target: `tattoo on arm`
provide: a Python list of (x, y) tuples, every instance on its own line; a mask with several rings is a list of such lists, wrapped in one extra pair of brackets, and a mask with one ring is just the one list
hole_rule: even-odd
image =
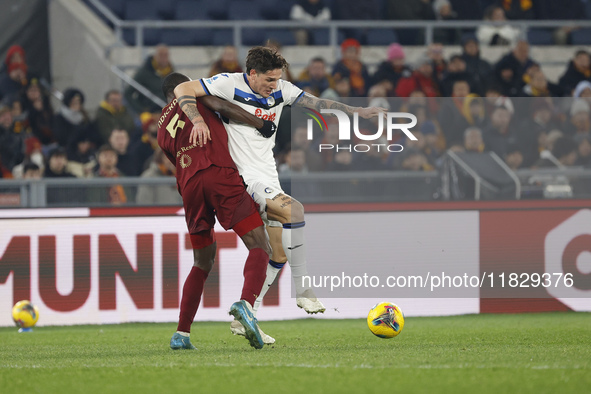
[[(180, 107), (183, 111), (195, 125), (196, 122), (203, 121), (203, 119), (200, 114), (197, 108), (196, 103), (196, 97), (192, 96), (185, 95), (178, 98), (178, 102)], [(200, 117), (202, 119), (196, 119)]]
[(306, 92), (302, 98), (296, 104), (304, 107), (314, 109), (319, 111), (322, 109), (334, 109), (339, 110), (350, 116), (353, 115), (354, 111), (358, 110), (359, 108), (350, 106), (345, 104), (330, 100), (318, 98)]

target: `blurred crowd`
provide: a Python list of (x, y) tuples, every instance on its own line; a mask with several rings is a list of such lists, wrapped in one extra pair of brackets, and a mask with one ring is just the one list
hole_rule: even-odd
[[(408, 62), (403, 45), (394, 43), (387, 47), (383, 61), (372, 74), (364, 62), (362, 44), (355, 38), (345, 39), (341, 45), (341, 59), (335, 64), (328, 64), (322, 57), (313, 57), (298, 76), (287, 69), (283, 76), (304, 90), (320, 97), (345, 102), (362, 99), (364, 105), (385, 107), (392, 111), (411, 112), (417, 116), (419, 124), (412, 130), (419, 141), (410, 141), (403, 134), (386, 143), (403, 145), (403, 153), (377, 152), (318, 152), (318, 142), (336, 143), (336, 125), (327, 117), (329, 129), (314, 141), (307, 140), (305, 127), (291, 126), (289, 111), (284, 111), (277, 136), (276, 153), (280, 174), (317, 171), (370, 170), (374, 171), (397, 170), (422, 171), (436, 169), (447, 149), (481, 152), (494, 151), (513, 169), (542, 167), (587, 166), (591, 165), (591, 63), (589, 51), (575, 48), (564, 74), (556, 81), (548, 81), (539, 63), (531, 57), (528, 42), (517, 32), (500, 28), (497, 32), (480, 31), (461, 35), (461, 51), (446, 59), (442, 43), (430, 45), (417, 61)], [(158, 150), (156, 138), (160, 108), (133, 88), (107, 90), (98, 108), (86, 109), (84, 92), (74, 86), (59, 93), (61, 100), (58, 108), (52, 108), (49, 85), (30, 72), (24, 48), (14, 44), (8, 51), (0, 70), (0, 178), (114, 177), (131, 176), (156, 177), (174, 175), (174, 169)], [(167, 47), (160, 44), (135, 73), (134, 79), (162, 99), (161, 80), (174, 70)], [(179, 198), (174, 187), (158, 187), (128, 195), (124, 188), (111, 188), (105, 198), (114, 203), (122, 203), (131, 197), (148, 205), (156, 193), (174, 203)], [(222, 72), (243, 72), (242, 64), (234, 47), (228, 46), (211, 66), (210, 76)], [(480, 57), (480, 46), (483, 40), (508, 45), (506, 54), (492, 64)], [(376, 125), (368, 121), (359, 127), (374, 134)], [(270, 41), (266, 44), (281, 51), (280, 43)]]
[[(403, 21), (407, 20), (418, 21), (448, 21), (481, 20), (495, 23), (481, 26), (476, 32), (479, 39), (484, 45), (503, 45), (511, 42), (522, 32), (516, 28), (502, 23), (508, 20), (566, 20), (573, 21), (591, 18), (591, 8), (586, 0), (412, 0), (297, 0), (290, 10), (289, 18), (293, 20), (321, 22), (331, 20), (384, 20)], [(422, 45), (424, 41), (423, 31), (406, 28), (394, 30), (399, 43), (405, 45)], [(435, 29), (434, 33), (435, 41), (445, 44), (460, 44), (463, 29)], [(577, 29), (574, 25), (565, 28), (553, 29), (551, 43), (558, 45), (570, 44), (572, 40), (571, 33)], [(355, 38), (363, 44), (372, 44), (372, 39), (368, 34), (369, 30), (359, 29), (347, 29), (345, 33), (346, 38)], [(296, 33), (297, 44), (315, 44), (313, 31), (301, 30)]]

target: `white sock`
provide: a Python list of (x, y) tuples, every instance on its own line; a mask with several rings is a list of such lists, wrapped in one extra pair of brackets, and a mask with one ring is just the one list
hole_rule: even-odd
[(282, 245), (290, 265), (293, 280), (294, 280), (296, 291), (296, 295), (300, 295), (307, 289), (303, 287), (302, 278), (308, 275), (305, 250), (304, 235), (304, 230), (305, 222), (299, 222), (297, 223), (287, 223), (283, 224), (282, 241)]
[(179, 331), (177, 331), (175, 332), (181, 335), (186, 337), (190, 337), (190, 333)]
[(270, 262), (267, 266), (266, 278), (260, 293), (256, 300), (253, 306), (253, 310), (255, 317), (259, 307), (265, 295), (271, 286), (274, 282), (281, 268), (275, 268)]

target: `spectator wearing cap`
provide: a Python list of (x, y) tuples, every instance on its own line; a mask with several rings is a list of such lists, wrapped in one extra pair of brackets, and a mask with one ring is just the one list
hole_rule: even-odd
[(49, 97), (41, 87), (38, 79), (34, 78), (29, 81), (22, 98), (22, 104), (23, 110), (27, 115), (27, 119), (33, 134), (44, 145), (48, 145), (54, 142), (55, 138), (52, 130), (53, 124), (53, 110), (50, 103)]
[(392, 96), (400, 79), (404, 77), (411, 77), (412, 72), (411, 68), (405, 64), (405, 54), (401, 45), (397, 43), (393, 43), (388, 48), (387, 54), (388, 59), (382, 62), (378, 67), (372, 78), (374, 85), (386, 81), (390, 83), (393, 91), (388, 93)]
[(89, 140), (97, 144), (99, 143), (98, 138), (91, 122), (86, 112), (83, 107), (84, 101), (84, 95), (80, 90), (73, 88), (69, 88), (64, 91), (63, 95), (62, 104), (54, 119), (53, 130), (56, 141), (60, 146), (68, 148), (78, 139), (80, 134), (87, 134)]
[(128, 133), (132, 133), (135, 129), (134, 118), (123, 104), (123, 98), (121, 92), (117, 90), (110, 90), (106, 92), (104, 100), (100, 104), (98, 109), (97, 109), (95, 121), (97, 130), (102, 144), (107, 142), (112, 130), (116, 128), (120, 128), (128, 131)]
[(333, 69), (333, 76), (336, 81), (346, 77), (349, 81), (351, 88), (351, 96), (356, 97), (362, 97), (366, 95), (370, 83), (370, 79), (367, 68), (360, 60), (361, 45), (357, 40), (351, 38), (344, 40), (341, 45), (342, 59), (336, 63)]
[(476, 35), (479, 41), (484, 45), (496, 46), (499, 45), (509, 45), (515, 42), (521, 34), (521, 30), (506, 24), (501, 24), (507, 20), (505, 12), (503, 8), (497, 5), (492, 5), (487, 7), (484, 13), (484, 22), (490, 22), (490, 24), (483, 24), (477, 28)]
[[(182, 200), (177, 190), (176, 184), (168, 185), (147, 185), (143, 184), (138, 187), (136, 198), (136, 203), (140, 205), (153, 206), (154, 204), (163, 205), (182, 205)], [(171, 163), (159, 148), (154, 154), (149, 166), (141, 175), (142, 178), (151, 178), (174, 177), (176, 170), (175, 165)]]
[(529, 44), (525, 39), (519, 39), (511, 51), (500, 59), (496, 64), (494, 68), (494, 74), (503, 91), (501, 92), (506, 96), (519, 96), (523, 88), (527, 81), (524, 81), (524, 77), (529, 68), (537, 65), (529, 55)]
[(482, 59), (480, 53), (479, 42), (475, 35), (471, 34), (465, 34), (462, 39), (462, 52), (461, 56), (466, 64), (466, 72), (470, 74), (477, 83), (474, 92), (482, 96), (484, 95), (484, 86), (488, 81), (492, 71), (492, 67), (486, 60)]
[(415, 69), (409, 77), (401, 77), (395, 90), (398, 97), (409, 97), (411, 93), (418, 90), (424, 93), (425, 97), (439, 97), (440, 95), (438, 83), (434, 75), (432, 60), (426, 56), (421, 56), (415, 64)]
[(295, 84), (302, 89), (306, 88), (312, 94), (318, 97), (327, 89), (334, 88), (334, 81), (331, 75), (326, 70), (326, 61), (321, 57), (315, 57), (310, 60), (308, 65), (299, 76)]
[(591, 126), (591, 115), (590, 117), (591, 108), (587, 101), (583, 99), (576, 99), (572, 104), (570, 110), (570, 118), (564, 130), (567, 135), (573, 136), (579, 134), (589, 134)]
[[(457, 14), (449, 0), (435, 0), (433, 3), (433, 9), (437, 20), (446, 21), (452, 21), (457, 20)], [(460, 31), (457, 29), (450, 28), (442, 29), (438, 28), (433, 31), (434, 39), (436, 42), (448, 45), (457, 43)]]
[(18, 96), (26, 85), (27, 85), (29, 80), (28, 69), (25, 58), (25, 51), (20, 45), (13, 45), (8, 49), (4, 64), (3, 70), (0, 74), (0, 101), (7, 97), (10, 98)]
[(587, 81), (582, 81), (577, 84), (577, 85), (573, 93), (573, 97), (576, 98), (584, 98), (588, 100), (591, 96), (591, 82)]
[[(174, 69), (169, 57), (169, 48), (165, 45), (161, 44), (156, 47), (154, 54), (148, 57), (143, 64), (137, 71), (134, 77), (135, 81), (165, 102), (165, 98), (163, 95), (161, 86), (164, 78), (175, 70)], [(125, 91), (125, 98), (132, 109), (138, 114), (144, 112), (156, 112), (162, 109), (130, 85)]]
[(591, 82), (591, 55), (585, 50), (577, 50), (574, 56), (570, 61), (564, 74), (560, 78), (558, 84), (564, 89), (567, 94), (572, 95), (572, 93), (580, 82), (585, 81)]
[(10, 108), (4, 106), (0, 106), (0, 155), (3, 166), (12, 172), (13, 167), (22, 162), (24, 158), (24, 146), (23, 139), (14, 133), (14, 124)]

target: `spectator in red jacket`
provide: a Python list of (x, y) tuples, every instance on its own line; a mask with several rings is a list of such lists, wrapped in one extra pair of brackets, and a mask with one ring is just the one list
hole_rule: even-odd
[(333, 70), (333, 76), (337, 82), (343, 78), (348, 78), (351, 86), (351, 96), (361, 97), (365, 96), (369, 87), (370, 79), (367, 68), (360, 60), (361, 45), (356, 39), (345, 39), (341, 45), (342, 55), (342, 59), (338, 62), (336, 64)]
[(431, 59), (427, 57), (421, 57), (416, 64), (416, 68), (413, 72), (411, 76), (402, 78), (400, 79), (396, 88), (396, 95), (400, 97), (409, 97), (412, 92), (416, 90), (422, 91), (426, 97), (439, 97), (440, 93), (438, 84), (435, 78)]

